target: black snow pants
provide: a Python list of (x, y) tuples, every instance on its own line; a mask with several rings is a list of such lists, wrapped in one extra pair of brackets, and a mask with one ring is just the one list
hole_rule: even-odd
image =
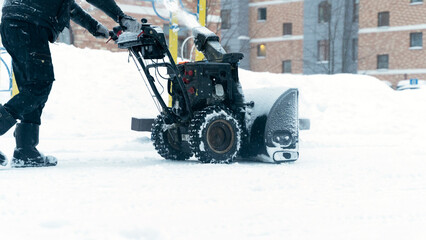
[(25, 123), (41, 124), (41, 114), (50, 93), (54, 79), (54, 75), (53, 68), (49, 46), (49, 35), (51, 32), (48, 28), (21, 21), (3, 19), (1, 26), (1, 35), (3, 45), (11, 56), (14, 75), (20, 93), (16, 95), (4, 105), (5, 109), (16, 119), (18, 119)]

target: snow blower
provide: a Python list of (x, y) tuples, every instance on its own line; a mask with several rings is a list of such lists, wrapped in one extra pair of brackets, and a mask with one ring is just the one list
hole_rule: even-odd
[[(256, 102), (245, 102), (238, 75), (238, 64), (244, 55), (240, 53), (226, 53), (219, 41), (219, 37), (205, 27), (194, 28), (193, 32), (196, 48), (204, 54), (206, 60), (179, 64), (175, 63), (168, 49), (163, 31), (160, 27), (152, 26), (142, 19), (141, 33), (133, 33), (125, 32), (118, 35), (119, 29), (114, 29), (112, 36), (120, 49), (128, 49), (137, 66), (146, 78), (151, 92), (155, 101), (160, 107), (161, 113), (154, 119), (132, 119), (132, 130), (139, 131), (151, 131), (151, 139), (159, 155), (168, 160), (186, 160), (195, 155), (198, 160), (204, 163), (231, 163), (238, 157), (248, 158), (263, 155), (275, 162), (286, 162), (298, 160), (299, 127), (298, 110), (298, 89), (289, 89), (276, 99), (271, 108), (266, 114), (256, 114)], [(167, 105), (156, 85), (156, 81), (160, 81), (159, 76), (167, 81), (167, 91), (173, 101)], [(160, 73), (159, 68), (167, 68), (166, 78)]]

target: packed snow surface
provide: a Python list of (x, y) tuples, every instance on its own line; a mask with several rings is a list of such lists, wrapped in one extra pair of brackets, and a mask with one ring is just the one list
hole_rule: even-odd
[[(426, 151), (424, 140), (426, 133), (426, 89), (395, 91), (373, 77), (353, 75), (325, 75), (299, 76), (239, 71), (244, 90), (250, 93), (258, 106), (271, 104), (275, 96), (288, 88), (298, 88), (300, 92), (300, 117), (311, 118), (311, 130), (300, 132), (300, 159), (293, 163), (280, 165), (242, 160), (230, 165), (201, 164), (194, 160), (177, 162), (162, 159), (153, 148), (148, 133), (130, 131), (131, 117), (155, 117), (158, 112), (133, 62), (128, 62), (128, 54), (76, 48), (64, 45), (52, 45), (56, 80), (42, 119), (40, 150), (59, 159), (59, 166), (50, 168), (12, 169), (7, 167), (0, 169), (0, 235), (2, 239), (423, 239), (426, 235)], [(13, 129), (0, 138), (0, 150), (11, 157), (14, 146)]]

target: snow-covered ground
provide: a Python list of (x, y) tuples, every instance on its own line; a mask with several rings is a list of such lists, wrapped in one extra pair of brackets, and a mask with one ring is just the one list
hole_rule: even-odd
[[(426, 151), (424, 140), (426, 133), (426, 89), (396, 92), (372, 76), (338, 75), (298, 76), (240, 71), (240, 78), (246, 92), (263, 91), (266, 102), (269, 90), (296, 86), (300, 91), (300, 117), (311, 118), (311, 131), (301, 132), (300, 159), (294, 163), (281, 165), (244, 161), (228, 165), (201, 164), (195, 161), (173, 162), (163, 159), (155, 152), (147, 133), (133, 132), (129, 129), (131, 117), (154, 117), (157, 111), (133, 62), (128, 63), (128, 54), (75, 48), (64, 45), (52, 45), (56, 76), (56, 80), (44, 113), (39, 149), (60, 159), (57, 167), (32, 169), (0, 169), (0, 235), (2, 239), (423, 239), (426, 235)], [(14, 142), (12, 130), (0, 138), (0, 149), (10, 157), (13, 152)]]

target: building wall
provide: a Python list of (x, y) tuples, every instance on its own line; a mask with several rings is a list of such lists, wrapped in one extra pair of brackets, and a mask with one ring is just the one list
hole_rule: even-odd
[(360, 18), (359, 23), (362, 28), (377, 28), (377, 16), (379, 12), (386, 11), (391, 11), (391, 20), (390, 22), (391, 26), (400, 26), (422, 24), (426, 24), (426, 19), (425, 10), (426, 6), (425, 3), (421, 4), (411, 4), (409, 0), (360, 0)]
[[(292, 60), (292, 73), (301, 74), (303, 71), (303, 9), (304, 4), (302, 0), (277, 0), (273, 1), (257, 0), (251, 0), (249, 6), (250, 22), (249, 20), (250, 27), (249, 31), (250, 37), (251, 58), (250, 65), (252, 71), (265, 71), (277, 73), (282, 73), (282, 62), (288, 60)], [(283, 36), (283, 23), (292, 23), (292, 36)], [(258, 21), (258, 8), (267, 8), (267, 17), (266, 21)], [(257, 48), (259, 44), (264, 44), (266, 48), (266, 57), (258, 57)]]
[(303, 71), (303, 63), (302, 59), (303, 55), (303, 40), (293, 40), (286, 42), (272, 42), (266, 43), (266, 57), (257, 57), (257, 48), (255, 44), (252, 44), (251, 53), (251, 70), (259, 72), (263, 72), (282, 73), (282, 62), (287, 60), (291, 60), (293, 74), (301, 74)]
[[(395, 86), (399, 80), (414, 78), (426, 79), (426, 64), (425, 51), (424, 47), (420, 48), (410, 48), (410, 33), (419, 32), (423, 32), (423, 46), (425, 46), (426, 28), (426, 3), (414, 4), (410, 4), (410, 0), (360, 0), (360, 19), (359, 42), (359, 73), (372, 75), (380, 79), (391, 81)], [(378, 12), (390, 11), (390, 27), (378, 27)], [(377, 54), (389, 54), (389, 69), (377, 69)]]

